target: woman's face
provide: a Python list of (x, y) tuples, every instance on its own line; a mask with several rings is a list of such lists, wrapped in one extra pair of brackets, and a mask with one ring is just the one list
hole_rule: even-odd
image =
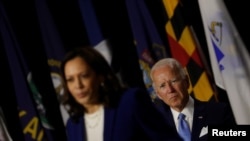
[(98, 77), (94, 70), (87, 64), (85, 60), (84, 60), (80, 57), (76, 57), (66, 63), (64, 68), (65, 72), (66, 84), (69, 91), (77, 102), (83, 106), (86, 107), (90, 104), (89, 102), (92, 96), (96, 96), (98, 93), (98, 89), (101, 82), (101, 81), (100, 77)]

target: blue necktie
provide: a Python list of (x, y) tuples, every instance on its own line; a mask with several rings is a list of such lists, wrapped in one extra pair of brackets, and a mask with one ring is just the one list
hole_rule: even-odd
[(178, 124), (179, 122), (178, 126), (179, 136), (180, 134), (181, 138), (183, 138), (184, 141), (190, 141), (191, 139), (191, 134), (188, 123), (187, 122), (185, 119), (185, 115), (181, 113), (180, 113), (178, 117)]

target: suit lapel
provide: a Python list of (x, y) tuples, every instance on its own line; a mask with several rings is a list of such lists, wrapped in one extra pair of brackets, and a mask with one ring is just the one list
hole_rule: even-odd
[(204, 104), (201, 102), (195, 100), (194, 103), (195, 104), (194, 107), (195, 107), (194, 110), (193, 125), (192, 132), (192, 136), (193, 140), (199, 140), (199, 138), (201, 131), (203, 127), (207, 127), (207, 125), (206, 120), (207, 116), (205, 111), (206, 107), (205, 105), (207, 104)]
[(163, 108), (161, 110), (166, 120), (166, 122), (171, 128), (171, 130), (172, 128), (174, 132), (175, 130), (177, 134), (177, 130), (175, 125), (173, 116), (169, 106), (168, 106), (165, 104), (163, 104), (161, 108)]
[(104, 111), (104, 141), (108, 141), (112, 140), (113, 133), (113, 129), (115, 120), (114, 117), (115, 119), (115, 109), (111, 109), (105, 108)]
[(85, 141), (86, 140), (85, 136), (86, 137), (85, 127), (84, 129), (85, 125), (85, 123), (82, 116), (80, 117), (79, 118), (79, 122), (73, 125), (72, 130), (73, 128), (73, 133), (77, 136), (75, 141)]

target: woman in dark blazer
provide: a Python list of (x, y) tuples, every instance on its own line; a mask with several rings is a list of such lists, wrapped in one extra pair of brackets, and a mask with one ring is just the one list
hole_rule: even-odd
[(81, 47), (73, 49), (67, 53), (61, 65), (61, 71), (65, 86), (64, 102), (63, 103), (70, 116), (69, 120), (67, 121), (66, 128), (67, 133), (68, 141), (88, 141), (92, 140), (111, 141), (115, 119), (116, 111), (123, 89), (119, 83), (119, 81), (113, 72), (111, 68), (102, 55), (97, 51), (91, 47)]
[(70, 116), (69, 120), (67, 121), (66, 128), (68, 141), (131, 141), (135, 140), (162, 141), (166, 139), (166, 137), (170, 136), (175, 140), (179, 136), (172, 133), (163, 123), (164, 119), (160, 115), (153, 105), (147, 92), (142, 88), (123, 88), (115, 74), (102, 55), (92, 47), (81, 47), (79, 48), (75, 48), (67, 53), (61, 65), (61, 71), (65, 86), (64, 104)]

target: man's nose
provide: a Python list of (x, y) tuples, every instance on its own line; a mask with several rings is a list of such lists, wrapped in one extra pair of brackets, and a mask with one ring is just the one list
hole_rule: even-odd
[(169, 93), (175, 90), (174, 89), (174, 88), (172, 84), (171, 83), (171, 82), (167, 83), (166, 84), (166, 91)]

